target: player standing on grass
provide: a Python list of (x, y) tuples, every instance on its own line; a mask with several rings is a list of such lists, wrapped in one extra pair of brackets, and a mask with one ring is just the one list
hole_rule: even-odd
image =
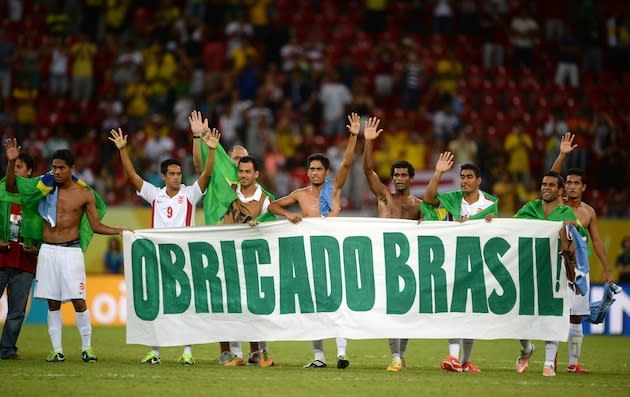
[[(165, 188), (159, 188), (144, 180), (138, 175), (129, 157), (127, 149), (127, 137), (120, 128), (118, 131), (112, 130), (110, 139), (116, 146), (119, 151), (123, 167), (138, 195), (150, 204), (152, 208), (151, 227), (156, 228), (166, 228), (194, 226), (194, 210), (197, 203), (204, 195), (211, 177), (215, 151), (221, 134), (215, 129), (202, 131), (201, 135), (192, 138), (202, 139), (209, 149), (208, 161), (198, 179), (192, 186), (182, 185), (182, 169), (180, 161), (173, 159), (169, 159), (162, 161), (160, 166), (162, 179), (165, 183)], [(160, 346), (154, 346), (140, 362), (144, 364), (161, 364)], [(194, 360), (192, 356), (192, 345), (186, 345), (179, 361), (182, 365), (194, 365)]]
[[(339, 171), (333, 181), (328, 176), (330, 163), (328, 158), (320, 153), (312, 154), (307, 160), (307, 174), (310, 181), (309, 186), (295, 190), (286, 196), (271, 203), (268, 210), (277, 215), (283, 216), (295, 223), (301, 221), (303, 217), (331, 217), (338, 216), (341, 209), (341, 193), (351, 167), (353, 154), (360, 129), (360, 118), (355, 112), (348, 116), (349, 124), (346, 126), (350, 132), (350, 136)], [(304, 367), (306, 368), (323, 368), (327, 367), (323, 347), (323, 340), (317, 340), (312, 342), (315, 359)], [(337, 336), (337, 368), (342, 369), (348, 367), (350, 363), (346, 355), (347, 339)], [(286, 207), (298, 203), (302, 215), (287, 210)]]
[[(48, 331), (51, 339), (53, 350), (45, 360), (49, 362), (65, 361), (62, 345), (62, 321), (60, 309), (63, 302), (72, 301), (75, 311), (76, 325), (81, 336), (82, 346), (81, 359), (86, 362), (96, 362), (97, 358), (91, 346), (92, 330), (89, 311), (85, 300), (86, 292), (86, 279), (84, 259), (82, 248), (84, 239), (83, 234), (89, 234), (81, 225), (84, 213), (92, 232), (108, 235), (121, 234), (124, 229), (111, 227), (101, 223), (96, 203), (95, 193), (83, 182), (73, 177), (74, 157), (70, 151), (63, 149), (52, 153), (52, 171), (39, 178), (40, 185), (35, 189), (45, 189), (36, 192), (39, 198), (39, 212), (44, 217), (43, 242), (40, 248), (37, 265), (35, 298), (47, 299), (48, 305)], [(11, 190), (16, 186), (23, 198), (32, 193), (26, 191), (29, 184), (16, 179), (14, 167), (9, 166), (6, 179), (7, 189)], [(13, 139), (7, 146), (7, 157), (11, 163), (18, 158), (20, 150)]]
[[(410, 193), (410, 188), (414, 175), (414, 167), (406, 161), (398, 161), (391, 165), (391, 175), (394, 186), (394, 192), (390, 191), (380, 180), (374, 169), (373, 152), (373, 142), (381, 133), (382, 129), (377, 131), (380, 120), (375, 117), (368, 120), (363, 132), (365, 140), (363, 169), (368, 182), (370, 189), (377, 199), (378, 216), (382, 218), (388, 218), (418, 220), (420, 216), (420, 206), (421, 200)], [(387, 371), (400, 372), (405, 368), (405, 353), (408, 343), (408, 339), (397, 339), (391, 338), (389, 342), (392, 359), (391, 364), (387, 367)]]
[[(583, 231), (583, 238), (587, 245), (589, 237), (596, 254), (604, 270), (606, 283), (612, 282), (612, 276), (605, 249), (597, 225), (597, 215), (591, 206), (581, 200), (586, 187), (586, 176), (583, 170), (576, 168), (572, 168), (567, 171), (564, 203), (572, 208), (582, 228), (577, 230)], [(570, 327), (568, 343), (569, 359), (567, 371), (571, 373), (584, 373), (588, 371), (578, 362), (580, 356), (583, 337), (582, 316), (590, 316), (590, 307), (589, 294), (570, 293), (569, 297), (571, 305), (570, 314)], [(572, 145), (575, 135), (568, 132), (562, 138), (559, 155), (552, 167), (552, 171), (559, 172), (565, 159), (578, 145)], [(585, 279), (589, 280), (587, 274)]]

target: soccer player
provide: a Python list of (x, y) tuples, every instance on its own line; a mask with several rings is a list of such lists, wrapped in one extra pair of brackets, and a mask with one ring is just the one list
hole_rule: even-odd
[[(564, 179), (557, 173), (551, 170), (543, 178), (541, 185), (541, 198), (527, 203), (516, 213), (515, 218), (560, 221), (567, 223), (575, 223), (577, 219), (572, 209), (562, 203), (561, 197), (564, 192)], [(561, 233), (563, 260), (569, 281), (575, 281), (575, 245), (569, 243), (566, 234), (566, 230), (563, 226)], [(543, 376), (556, 376), (556, 361), (558, 345), (558, 341), (545, 341), (545, 360), (543, 370)], [(521, 350), (515, 366), (516, 372), (521, 373), (527, 371), (529, 359), (535, 351), (535, 347), (530, 340), (520, 340)]]
[[(380, 120), (375, 117), (369, 118), (364, 129), (364, 135), (365, 141), (363, 169), (370, 189), (377, 199), (378, 216), (382, 218), (389, 218), (418, 220), (420, 216), (420, 206), (421, 200), (410, 193), (410, 187), (415, 173), (412, 165), (406, 161), (398, 161), (391, 165), (391, 175), (394, 186), (393, 193), (382, 183), (374, 170), (373, 145), (374, 140), (379, 137), (382, 129), (377, 131)], [(405, 354), (408, 343), (408, 339), (389, 338), (389, 345), (392, 356), (392, 360), (386, 371), (399, 372), (405, 368)]]
[[(16, 345), (24, 319), (29, 294), (36, 269), (37, 257), (42, 234), (43, 220), (35, 210), (23, 206), (16, 188), (8, 192), (4, 179), (0, 183), (0, 298), (6, 287), (7, 291), (7, 315), (0, 341), (0, 358), (4, 360), (15, 360), (20, 359)], [(33, 158), (27, 153), (19, 151), (18, 158), (9, 159), (8, 166), (13, 168), (16, 175), (25, 178), (31, 177), (33, 165)], [(15, 156), (16, 139), (7, 139), (4, 144), (7, 152)]]
[[(293, 191), (286, 196), (271, 203), (268, 210), (277, 215), (283, 216), (294, 223), (301, 221), (303, 217), (329, 217), (338, 216), (341, 209), (341, 193), (351, 167), (353, 154), (360, 129), (360, 118), (355, 112), (348, 116), (349, 125), (346, 126), (350, 132), (350, 136), (344, 154), (343, 160), (338, 173), (333, 180), (328, 177), (330, 162), (325, 155), (318, 153), (309, 156), (307, 160), (307, 174), (311, 185)], [(323, 340), (312, 341), (315, 359), (304, 367), (306, 368), (323, 368), (327, 366), (323, 349)], [(337, 336), (337, 368), (342, 369), (348, 367), (350, 363), (346, 355), (347, 339)], [(294, 204), (298, 204), (302, 214), (294, 213), (285, 208)]]
[[(159, 188), (144, 180), (138, 175), (130, 159), (127, 149), (127, 136), (120, 130), (112, 130), (109, 138), (116, 146), (119, 151), (123, 167), (138, 195), (150, 204), (152, 208), (151, 227), (156, 228), (179, 227), (194, 226), (194, 209), (196, 204), (204, 195), (211, 177), (215, 150), (219, 142), (220, 134), (217, 129), (205, 130), (196, 139), (202, 139), (209, 149), (209, 156), (204, 168), (197, 181), (191, 186), (182, 185), (182, 169), (180, 161), (175, 159), (167, 159), (161, 162), (160, 168), (162, 178), (165, 183), (165, 187)], [(160, 364), (160, 349), (157, 345), (153, 347), (140, 362), (144, 364)], [(191, 345), (186, 345), (179, 361), (184, 365), (194, 365)]]
[[(461, 190), (442, 194), (438, 193), (438, 187), (442, 175), (453, 167), (453, 154), (449, 152), (442, 152), (437, 162), (434, 174), (427, 187), (422, 206), (425, 219), (435, 219), (435, 209), (428, 206), (439, 207), (445, 209), (449, 217), (453, 220), (463, 222), (467, 220), (482, 219), (491, 220), (493, 216), (498, 216), (498, 199), (478, 189), (482, 182), (480, 170), (476, 165), (468, 163), (462, 165), (460, 171), (460, 182)], [(471, 362), (472, 349), (474, 343), (474, 339), (466, 339), (450, 338), (449, 342), (449, 356), (441, 362), (441, 368), (447, 371), (458, 372), (471, 372), (476, 373), (481, 372), (479, 368)], [(460, 344), (463, 344), (463, 353), (460, 362), (459, 358)]]
[[(567, 171), (564, 203), (572, 208), (582, 228), (577, 229), (583, 232), (583, 239), (588, 244), (589, 237), (596, 254), (604, 270), (605, 278), (607, 283), (612, 282), (612, 276), (604, 245), (597, 226), (597, 215), (591, 206), (581, 200), (586, 187), (586, 176), (583, 170), (576, 168), (572, 168)], [(578, 362), (580, 355), (583, 338), (582, 318), (590, 314), (589, 294), (582, 295), (570, 292), (569, 297), (571, 305), (570, 314), (569, 349), (569, 359), (567, 371), (571, 373), (584, 373), (588, 371)], [(562, 138), (559, 155), (552, 167), (552, 171), (559, 172), (565, 159), (578, 145), (572, 145), (575, 135), (568, 132)]]
[[(90, 321), (90, 314), (85, 300), (86, 288), (86, 278), (83, 252), (81, 247), (86, 232), (80, 227), (84, 213), (93, 232), (108, 235), (121, 234), (125, 229), (112, 227), (101, 223), (97, 209), (95, 193), (80, 180), (75, 180), (72, 174), (75, 160), (73, 155), (69, 150), (63, 149), (52, 153), (52, 172), (39, 177), (39, 182), (51, 188), (45, 193), (37, 192), (40, 204), (39, 212), (45, 220), (43, 230), (43, 242), (40, 248), (37, 264), (35, 298), (46, 299), (48, 304), (48, 331), (51, 339), (53, 350), (45, 360), (49, 362), (60, 362), (65, 360), (62, 345), (62, 321), (60, 309), (63, 302), (72, 301), (75, 311), (76, 325), (81, 336), (82, 346), (81, 359), (86, 362), (96, 362), (97, 358), (91, 346), (92, 327)], [(6, 185), (10, 191), (15, 185), (24, 199), (28, 195), (22, 182), (16, 179), (14, 167), (10, 166), (7, 172)], [(14, 144), (6, 149), (8, 161), (15, 161), (19, 154), (19, 147)]]

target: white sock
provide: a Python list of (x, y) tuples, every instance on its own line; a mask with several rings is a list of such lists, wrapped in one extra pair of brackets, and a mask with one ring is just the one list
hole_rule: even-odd
[(192, 355), (192, 346), (190, 345), (185, 345), (184, 347), (183, 354), (188, 354)]
[(151, 351), (155, 356), (159, 357), (160, 355), (160, 347), (158, 346), (152, 346)]
[(448, 339), (449, 347), (449, 355), (454, 357), (459, 359), (459, 355), (461, 339)]
[(259, 341), (259, 347), (260, 351), (267, 351), (268, 349), (268, 342), (266, 341)]
[(404, 357), (406, 352), (409, 340), (410, 339), (400, 339), (400, 356), (403, 357)]
[(520, 340), (521, 348), (522, 351), (526, 354), (532, 353), (531, 352), (533, 348), (533, 345), (531, 344), (531, 340)]
[(243, 355), (241, 342), (230, 342), (230, 349), (233, 354), (240, 358), (243, 358)]
[(558, 347), (558, 342), (556, 341), (545, 341), (545, 365), (550, 365), (555, 367), (556, 353), (557, 355)]
[(75, 317), (77, 329), (78, 329), (81, 336), (82, 344), (82, 351), (91, 348), (91, 337), (92, 329), (90, 319), (90, 314), (89, 310), (82, 312), (75, 312)]
[(337, 355), (340, 356), (345, 356), (346, 354), (347, 339), (342, 337), (337, 337), (336, 339), (337, 351)]
[(397, 359), (396, 358), (400, 359), (401, 354), (401, 340), (399, 339), (390, 339), (388, 340), (390, 349), (392, 356), (393, 359)]
[(470, 362), (471, 358), (474, 341), (474, 339), (463, 339), (463, 351), (462, 358), (461, 362), (464, 363)]
[(312, 346), (315, 358), (315, 360), (318, 360), (322, 362), (325, 362), (325, 357), (323, 349), (323, 340), (313, 340), (312, 342)]
[(578, 363), (580, 355), (583, 338), (583, 333), (582, 324), (570, 324), (570, 327), (568, 343), (569, 359), (568, 364), (571, 365)]
[(48, 310), (48, 330), (54, 352), (58, 352), (63, 353), (62, 344), (62, 321), (61, 314), (60, 310), (52, 311)]

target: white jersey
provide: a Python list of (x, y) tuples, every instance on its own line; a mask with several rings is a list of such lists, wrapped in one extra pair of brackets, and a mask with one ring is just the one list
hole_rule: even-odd
[(159, 188), (144, 180), (141, 189), (137, 194), (150, 204), (152, 208), (152, 213), (151, 228), (159, 228), (195, 226), (194, 215), (195, 205), (204, 195), (199, 186), (196, 180), (192, 186), (181, 185), (180, 189), (176, 195), (170, 198), (166, 192), (166, 187)]
[(469, 204), (463, 197), (462, 199), (460, 209), (460, 216), (471, 216), (476, 214), (491, 206), (494, 202), (487, 199), (481, 191), (479, 193), (479, 198), (475, 203)]

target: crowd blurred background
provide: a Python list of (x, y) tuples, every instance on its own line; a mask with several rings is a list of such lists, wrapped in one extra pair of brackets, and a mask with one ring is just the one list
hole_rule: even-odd
[[(501, 213), (510, 215), (526, 201), (537, 197), (540, 177), (550, 167), (557, 154), (561, 136), (568, 130), (576, 134), (578, 146), (565, 165), (583, 167), (588, 173), (586, 199), (602, 217), (630, 218), (630, 12), (624, 0), (415, 0), (225, 0), (0, 0), (0, 132), (4, 138), (16, 136), (23, 148), (34, 156), (37, 174), (48, 170), (50, 153), (69, 146), (77, 156), (76, 173), (99, 191), (109, 204), (141, 204), (125, 178), (116, 149), (107, 137), (111, 128), (121, 128), (128, 134), (136, 167), (145, 179), (160, 186), (159, 161), (170, 156), (183, 160), (186, 183), (195, 179), (191, 155), (192, 141), (187, 119), (193, 109), (201, 110), (220, 131), (225, 149), (240, 142), (264, 162), (264, 183), (279, 197), (307, 183), (305, 158), (313, 152), (326, 152), (333, 165), (340, 163), (346, 141), (346, 114), (381, 117), (383, 131), (375, 153), (379, 176), (387, 182), (390, 163), (404, 158), (419, 171), (432, 171), (436, 157), (443, 150), (453, 151), (456, 163), (475, 162), (483, 169), (483, 188), (501, 198)], [(345, 208), (360, 209), (374, 206), (361, 169), (363, 142), (359, 141), (347, 190)]]

